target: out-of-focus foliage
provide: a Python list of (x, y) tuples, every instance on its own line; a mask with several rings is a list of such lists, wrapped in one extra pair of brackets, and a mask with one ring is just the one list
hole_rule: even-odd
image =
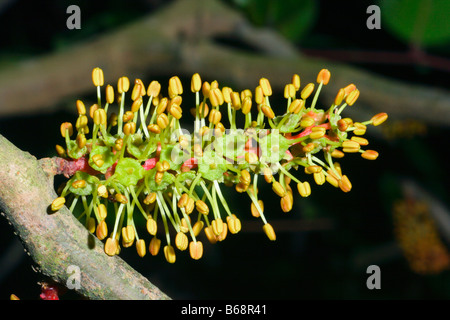
[(387, 27), (391, 33), (407, 44), (413, 44), (420, 47), (424, 47), (446, 45), (450, 45), (450, 21), (449, 17), (450, 9), (450, 1), (440, 0), (380, 0), (379, 4), (382, 13), (383, 25)]

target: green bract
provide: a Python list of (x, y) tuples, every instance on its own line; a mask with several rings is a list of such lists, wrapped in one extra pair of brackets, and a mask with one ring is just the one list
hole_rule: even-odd
[(123, 185), (127, 187), (129, 186), (136, 185), (138, 181), (144, 177), (145, 170), (142, 166), (139, 161), (129, 158), (124, 158), (119, 161), (115, 169), (115, 178)]
[(69, 188), (69, 191), (74, 194), (80, 196), (87, 196), (93, 193), (94, 189), (96, 185), (99, 181), (99, 179), (84, 172), (78, 171), (74, 177), (74, 181), (77, 180), (85, 180), (86, 183), (84, 187), (80, 188), (75, 188), (71, 185)]
[(259, 144), (260, 150), (261, 148), (261, 153), (260, 162), (265, 163), (275, 163), (279, 161), (284, 158), (286, 152), (289, 148), (291, 142), (286, 138), (278, 133), (274, 132), (275, 133), (270, 133), (264, 137), (260, 139)]
[[(89, 165), (94, 169), (102, 173), (106, 172), (108, 168), (112, 166), (115, 160), (114, 155), (111, 151), (111, 147), (101, 146), (97, 146), (93, 147), (89, 155)], [(97, 166), (93, 160), (93, 156), (97, 155), (98, 154), (102, 155), (102, 158), (104, 162), (102, 166), (101, 167)]]

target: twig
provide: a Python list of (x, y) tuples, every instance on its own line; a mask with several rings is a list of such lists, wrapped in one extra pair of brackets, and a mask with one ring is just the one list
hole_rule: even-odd
[(76, 266), (80, 269), (79, 286), (74, 288), (78, 293), (90, 299), (131, 299), (135, 300), (148, 299), (171, 299), (144, 277), (133, 269), (118, 256), (110, 257), (104, 253), (102, 243), (86, 230), (69, 211), (66, 207), (55, 213), (49, 212), (49, 205), (56, 196), (53, 187), (53, 175), (56, 165), (51, 159), (38, 160), (29, 154), (18, 149), (0, 134), (0, 182), (0, 209), (12, 225), (25, 247), (27, 252), (33, 259), (41, 273), (64, 285), (74, 275), (69, 266)]

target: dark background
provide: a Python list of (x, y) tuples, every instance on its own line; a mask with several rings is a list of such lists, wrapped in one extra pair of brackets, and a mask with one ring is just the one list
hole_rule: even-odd
[[(229, 235), (225, 241), (211, 246), (204, 240), (205, 250), (202, 260), (193, 261), (187, 253), (177, 253), (177, 262), (173, 265), (167, 263), (161, 253), (156, 258), (148, 255), (141, 260), (133, 248), (122, 250), (121, 256), (173, 299), (443, 299), (450, 298), (450, 275), (448, 269), (432, 275), (417, 274), (411, 268), (397, 244), (393, 231), (392, 208), (395, 201), (403, 199), (400, 182), (402, 178), (411, 178), (448, 206), (449, 174), (446, 158), (448, 127), (435, 127), (421, 124), (427, 131), (401, 130), (393, 134), (387, 127), (384, 135), (370, 138), (372, 147), (380, 152), (380, 157), (374, 162), (363, 161), (360, 157), (347, 156), (341, 164), (348, 169), (353, 188), (347, 195), (326, 184), (320, 188), (312, 184), (313, 192), (309, 198), (295, 197), (293, 211), (284, 214), (279, 207), (278, 197), (268, 188), (261, 186), (260, 191), (264, 198), (268, 220), (312, 222), (312, 230), (282, 230), (277, 233), (277, 242), (269, 242), (263, 233), (243, 230), (238, 235)], [(403, 81), (448, 89), (449, 69), (393, 62), (383, 52), (410, 52), (412, 46), (384, 23), (384, 12), (381, 3), (382, 21), (380, 30), (368, 30), (366, 8), (377, 1), (304, 1), (310, 13), (310, 21), (304, 26), (286, 23), (282, 16), (295, 11), (295, 7), (281, 9), (281, 16), (271, 13), (271, 1), (261, 1), (259, 5), (252, 6), (253, 1), (236, 1), (228, 0), (229, 4), (242, 11), (257, 25), (269, 26), (285, 34), (304, 54), (319, 56), (346, 63)], [(167, 5), (171, 1), (27, 1), (15, 0), (0, 9), (0, 68), (13, 62), (47, 53), (117, 28)], [(54, 155), (54, 145), (62, 142), (59, 133), (60, 122), (74, 120), (74, 113), (61, 108), (51, 113), (16, 116), (0, 119), (0, 133), (20, 148), (40, 158)], [(8, 299), (13, 292), (23, 299), (38, 299), (40, 288), (36, 283), (44, 278), (32, 270), (32, 261), (23, 251), (6, 219), (0, 218), (0, 299)], [(228, 196), (232, 210), (236, 212), (243, 222), (250, 221), (250, 202), (242, 195), (230, 191)], [(66, 6), (77, 3), (82, 10), (82, 29), (69, 31), (66, 27)], [(371, 263), (381, 267), (381, 290), (368, 290), (366, 286), (367, 268)], [(418, 48), (428, 54), (448, 58), (450, 36), (440, 42)], [(341, 54), (342, 50), (360, 54), (356, 55)], [(61, 299), (78, 298), (70, 293)], [(371, 53), (376, 53), (380, 59), (371, 59)], [(293, 1), (285, 1), (285, 7), (292, 6)]]

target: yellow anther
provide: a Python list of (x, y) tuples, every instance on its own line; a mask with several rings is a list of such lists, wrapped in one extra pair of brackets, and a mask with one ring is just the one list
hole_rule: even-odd
[(146, 225), (147, 230), (149, 234), (154, 235), (156, 235), (157, 229), (157, 224), (155, 220), (153, 218), (149, 217), (147, 220)]
[(349, 93), (345, 99), (345, 101), (347, 104), (347, 105), (351, 106), (355, 103), (358, 98), (360, 93), (358, 89), (355, 89)]
[[(222, 232), (218, 235), (216, 235), (216, 237), (218, 241), (222, 241), (226, 239), (228, 232), (228, 227), (226, 222), (223, 222), (220, 218), (220, 221), (216, 223), (219, 224), (217, 225), (222, 224)], [(213, 229), (213, 234), (214, 232), (214, 227)]]
[(368, 140), (362, 137), (358, 137), (354, 136), (352, 138), (351, 136), (351, 141), (355, 141), (356, 142), (362, 146), (365, 146), (369, 144)]
[(87, 141), (85, 135), (83, 133), (79, 133), (77, 136), (76, 141), (78, 148), (81, 149), (85, 146)]
[(168, 105), (169, 101), (167, 97), (165, 97), (161, 99), (156, 108), (156, 113), (159, 115), (163, 113), (166, 109)]
[(291, 82), (294, 86), (294, 87), (297, 92), (300, 88), (301, 84), (300, 76), (298, 74), (294, 74), (292, 77)]
[(10, 296), (10, 300), (20, 300), (20, 298), (14, 294), (11, 294)]
[(365, 159), (369, 160), (373, 160), (377, 159), (378, 155), (379, 155), (377, 151), (371, 150), (367, 150), (360, 155)]
[(65, 202), (65, 198), (63, 197), (59, 197), (52, 201), (51, 207), (52, 211), (57, 211), (61, 209), (64, 206)]
[(72, 187), (76, 189), (80, 188), (84, 188), (86, 185), (86, 181), (82, 179), (78, 180), (76, 180), (72, 183)]
[(197, 73), (196, 73), (192, 76), (191, 83), (191, 91), (194, 92), (199, 92), (201, 90), (202, 84), (201, 78), (199, 74)]
[(59, 157), (65, 157), (66, 155), (66, 151), (62, 146), (58, 145), (56, 145), (55, 148), (57, 153)]
[(286, 84), (284, 90), (284, 96), (286, 99), (290, 98), (294, 98), (295, 96), (296, 90), (294, 85), (292, 84)]
[(305, 167), (305, 173), (309, 174), (318, 173), (322, 171), (322, 167), (317, 165), (311, 165), (307, 167)]
[(183, 92), (183, 88), (180, 79), (176, 76), (174, 76), (169, 79), (169, 88), (175, 96), (176, 95), (181, 95)]
[(323, 171), (321, 172), (315, 173), (313, 174), (314, 178), (315, 181), (317, 185), (321, 185), (325, 183), (325, 181), (326, 181), (324, 172)]
[(334, 103), (336, 106), (341, 104), (346, 94), (345, 90), (342, 88), (341, 88), (336, 95), (335, 100), (334, 98)]
[(202, 88), (202, 92), (203, 96), (208, 97), (209, 97), (209, 92), (210, 94), (211, 87), (210, 83), (205, 81), (204, 83), (203, 81)]
[(129, 225), (127, 226), (122, 228), (122, 236), (125, 243), (129, 243), (134, 241), (135, 237), (135, 232), (133, 226)]
[(135, 84), (132, 91), (131, 98), (133, 101), (137, 99), (146, 93), (145, 91), (145, 87), (143, 87), (143, 84), (138, 80), (140, 79), (136, 79), (135, 82)]
[(245, 156), (245, 161), (249, 164), (254, 164), (258, 163), (259, 159), (257, 154), (252, 152), (246, 152), (244, 158)]
[[(143, 102), (142, 97), (138, 97), (138, 98), (134, 100), (131, 106), (131, 112), (135, 113), (139, 111), (139, 110), (143, 104)], [(134, 118), (134, 115), (133, 116)]]
[(308, 83), (302, 90), (300, 94), (300, 97), (304, 100), (308, 98), (312, 93), (314, 90), (314, 83)]
[(174, 246), (168, 245), (167, 244), (164, 248), (164, 254), (167, 261), (167, 262), (171, 263), (175, 263), (176, 259), (175, 251), (173, 247)]
[(204, 226), (204, 222), (200, 220), (201, 221), (197, 221), (192, 228), (193, 230), (194, 236), (198, 236), (203, 228)]
[(146, 245), (144, 239), (138, 239), (140, 240), (136, 241), (136, 248), (137, 252), (140, 257), (144, 257), (146, 254)]
[(353, 84), (350, 84), (343, 88), (344, 91), (346, 96), (350, 94), (349, 93), (355, 90), (356, 88), (357, 87)]
[(357, 135), (364, 135), (366, 132), (367, 126), (363, 124), (358, 122), (356, 122), (353, 124), (355, 128), (353, 131), (354, 134)]
[(118, 79), (118, 83), (117, 88), (118, 86), (118, 92), (121, 94), (128, 91), (130, 86), (130, 84), (129, 79), (125, 76), (122, 77)]
[(359, 151), (360, 149), (360, 144), (356, 142), (351, 140), (347, 140), (342, 143), (343, 151), (343, 152), (350, 153), (354, 153)]
[(129, 203), (128, 202), (128, 200), (125, 195), (118, 193), (116, 193), (115, 196), (115, 200), (120, 203), (123, 204)]
[(181, 251), (183, 251), (187, 249), (189, 242), (188, 238), (185, 233), (181, 232), (178, 232), (175, 238), (175, 244), (177, 248)]
[(106, 222), (103, 220), (97, 225), (96, 232), (96, 237), (100, 240), (102, 240), (106, 238), (108, 234), (108, 230)]
[(203, 246), (202, 242), (198, 241), (191, 241), (189, 245), (189, 249), (191, 258), (195, 260), (199, 260), (202, 257), (203, 253)]
[(91, 216), (88, 220), (87, 224), (87, 228), (90, 233), (94, 233), (95, 231), (95, 219), (92, 217)]
[(296, 99), (294, 100), (293, 100), (291, 104), (290, 104), (288, 109), (290, 113), (298, 114), (303, 108), (305, 104), (304, 100), (300, 99)]
[(235, 110), (239, 110), (241, 107), (241, 101), (240, 96), (238, 92), (232, 92), (230, 98), (231, 98), (231, 102), (232, 106)]
[(60, 129), (61, 134), (64, 139), (66, 136), (66, 132), (68, 132), (69, 138), (73, 133), (73, 127), (71, 123), (69, 122), (65, 122), (61, 124)]
[(78, 114), (81, 115), (85, 115), (86, 113), (86, 109), (84, 104), (81, 100), (77, 100), (76, 102), (76, 106)]
[(291, 192), (287, 192), (286, 196), (282, 197), (280, 200), (280, 205), (283, 212), (288, 212), (292, 210), (293, 204), (293, 197)]
[(243, 99), (242, 100), (242, 105), (241, 109), (243, 114), (248, 114), (251, 110), (252, 105), (252, 101), (250, 97), (249, 98), (248, 96)]
[(377, 126), (381, 124), (386, 121), (388, 117), (387, 113), (379, 113), (371, 118), (372, 124), (375, 126)]
[(155, 180), (156, 184), (160, 185), (162, 181), (164, 174), (164, 172), (156, 172), (155, 176)]
[[(205, 102), (201, 102), (199, 106), (199, 117), (202, 118), (206, 118), (206, 117), (209, 113), (209, 107), (207, 103)], [(195, 117), (195, 112), (194, 115)], [(195, 111), (195, 108), (194, 109)]]
[(177, 119), (180, 119), (182, 116), (182, 111), (181, 107), (177, 104), (172, 104), (169, 111), (172, 116)]
[(205, 202), (201, 200), (197, 200), (195, 203), (196, 208), (199, 213), (207, 215), (209, 212), (209, 208)]
[(266, 167), (266, 168), (263, 169), (263, 172), (264, 178), (267, 183), (271, 183), (273, 179), (272, 171), (271, 169)]
[(92, 160), (98, 167), (102, 167), (104, 163), (103, 155), (101, 154), (97, 154), (93, 156), (92, 155)]
[(157, 116), (157, 122), (158, 126), (162, 129), (165, 129), (169, 124), (169, 120), (166, 114), (165, 113), (161, 113), (161, 114)]
[(302, 183), (298, 183), (297, 186), (299, 194), (303, 197), (307, 197), (311, 194), (311, 190), (310, 185), (308, 181), (306, 181)]
[(105, 205), (103, 204), (99, 204), (97, 207), (98, 214), (101, 221), (105, 219), (106, 219), (107, 215), (107, 209)]
[(326, 133), (326, 129), (324, 127), (320, 127), (316, 126), (316, 127), (311, 128), (311, 132), (310, 137), (312, 139), (319, 139), (323, 137)]
[(333, 186), (337, 188), (339, 185), (338, 179), (335, 176), (330, 170), (327, 171), (328, 175), (326, 177), (326, 181), (328, 182)]
[(212, 229), (212, 226), (209, 226), (204, 229), (204, 231), (206, 236), (209, 242), (212, 244), (216, 243), (218, 240)]
[(257, 104), (261, 104), (264, 103), (265, 100), (262, 87), (261, 86), (257, 86), (255, 89), (255, 101)]
[(147, 90), (147, 94), (148, 96), (157, 97), (160, 93), (161, 88), (161, 84), (158, 81), (154, 80), (149, 85)]
[(270, 106), (264, 104), (261, 106), (261, 110), (266, 117), (270, 119), (276, 118), (275, 117), (275, 116), (274, 112)]
[(265, 78), (261, 78), (259, 82), (260, 85), (262, 89), (264, 95), (267, 96), (271, 96), (272, 94), (272, 89), (269, 80)]
[[(106, 113), (104, 109), (100, 108), (100, 109), (95, 110), (93, 120), (94, 118), (94, 124), (98, 125), (102, 125), (106, 126), (107, 117)], [(87, 121), (87, 118), (86, 119)]]
[(106, 99), (107, 103), (112, 104), (114, 101), (114, 89), (111, 85), (107, 85), (106, 90)]
[(339, 130), (343, 132), (347, 130), (349, 126), (348, 122), (343, 119), (341, 119), (337, 121), (337, 126)]
[(99, 106), (97, 104), (93, 104), (90, 108), (89, 110), (89, 114), (92, 119), (94, 118), (94, 114), (97, 109), (99, 109)]
[(214, 219), (211, 224), (212, 228), (213, 231), (216, 236), (219, 236), (223, 231), (223, 222), (221, 218), (217, 218), (219, 219)]
[(111, 237), (106, 240), (106, 242), (104, 248), (105, 253), (109, 255), (109, 256), (113, 256), (116, 255), (116, 254), (119, 249), (119, 244), (117, 239), (112, 239)]
[(151, 124), (147, 126), (148, 130), (153, 133), (158, 134), (161, 132), (161, 128), (156, 124)]
[(335, 149), (331, 152), (331, 156), (334, 158), (340, 158), (344, 157), (345, 154), (343, 154), (345, 153), (337, 149)]
[(114, 149), (118, 151), (120, 151), (122, 149), (123, 145), (123, 140), (121, 137), (119, 140), (118, 138), (115, 142), (115, 144)]
[(286, 191), (282, 185), (277, 181), (276, 180), (272, 182), (272, 189), (278, 196), (283, 197), (286, 195)]
[(300, 124), (300, 126), (304, 128), (309, 127), (315, 124), (315, 122), (314, 118), (313, 118), (309, 116), (305, 116), (301, 119)]
[(223, 104), (224, 100), (223, 95), (220, 89), (216, 88), (211, 88), (210, 92), (209, 93), (209, 97), (211, 104), (213, 107), (217, 107)]
[(263, 226), (263, 230), (269, 239), (269, 240), (274, 241), (276, 240), (276, 235), (272, 226), (268, 223), (267, 223)]
[(347, 176), (346, 175), (342, 175), (341, 179), (338, 182), (338, 184), (341, 190), (345, 192), (349, 192), (351, 190), (352, 186), (352, 185), (349, 180)]
[(103, 86), (104, 82), (104, 79), (103, 70), (98, 67), (97, 67), (93, 69), (92, 74), (92, 80), (94, 85), (97, 86)]
[(161, 240), (154, 236), (150, 242), (149, 247), (149, 252), (152, 254), (150, 255), (156, 256), (159, 252), (161, 244)]
[(125, 124), (123, 128), (123, 133), (126, 135), (131, 135), (135, 133), (136, 131), (136, 123), (134, 122), (129, 122)]
[(185, 210), (186, 214), (191, 214), (195, 207), (195, 202), (193, 198), (189, 198), (189, 199), (185, 207)]
[(224, 102), (229, 103), (231, 103), (231, 97), (232, 89), (229, 87), (223, 87), (222, 89), (222, 93), (224, 101)]
[(246, 185), (249, 185), (251, 182), (251, 176), (247, 169), (246, 171), (245, 169), (240, 171), (241, 174), (239, 178), (240, 182)]
[(327, 69), (322, 69), (318, 74), (317, 79), (317, 83), (323, 83), (323, 85), (327, 85), (330, 79), (330, 77), (331, 75), (329, 70)]
[(86, 115), (80, 115), (77, 119), (75, 127), (78, 129), (76, 130), (81, 130), (81, 129), (86, 127), (88, 123), (88, 120)]
[(209, 118), (208, 118), (211, 123), (215, 125), (221, 121), (222, 116), (220, 111), (216, 109), (212, 109), (209, 113)]
[(187, 193), (183, 193), (178, 201), (177, 205), (178, 205), (179, 208), (184, 208), (187, 204), (189, 199), (189, 195)]

